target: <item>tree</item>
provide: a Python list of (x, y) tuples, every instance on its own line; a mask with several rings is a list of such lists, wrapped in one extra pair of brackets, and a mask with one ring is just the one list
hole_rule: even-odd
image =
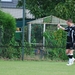
[[(29, 1), (31, 0), (26, 0), (26, 8), (30, 10), (31, 13), (35, 15), (36, 18), (43, 17), (47, 16), (51, 14), (50, 12), (54, 9), (57, 4), (61, 2), (65, 2), (65, 0), (37, 0)], [(23, 0), (19, 0), (18, 6), (22, 6), (23, 4)]]
[[(74, 17), (75, 19), (75, 13), (74, 15), (75, 9), (75, 0), (31, 0), (33, 1), (29, 0), (26, 0), (26, 8), (30, 10), (31, 13), (35, 15), (36, 18), (45, 17), (46, 16), (53, 15), (61, 18), (66, 19), (70, 18), (74, 20), (75, 23)], [(23, 0), (19, 0), (18, 6), (22, 6), (23, 4)]]
[[(0, 32), (1, 34), (0, 34), (1, 36), (0, 36), (0, 39), (1, 41), (0, 42), (1, 44), (0, 44), (0, 56), (8, 58), (7, 57), (9, 58), (13, 56), (13, 53), (14, 53), (14, 48), (9, 45), (13, 44), (13, 45), (15, 45), (12, 43), (14, 40), (13, 38), (14, 38), (15, 30), (16, 30), (16, 22), (15, 19), (10, 14), (5, 13), (0, 10)], [(1, 47), (1, 46), (4, 46), (4, 47)], [(13, 41), (12, 40), (13, 40)]]
[(57, 5), (53, 11), (56, 11), (52, 14), (56, 14), (55, 15), (64, 19), (66, 19), (71, 18), (75, 23), (75, 12), (74, 14), (75, 10), (75, 0), (65, 0), (65, 3), (61, 3), (57, 4)]
[(2, 27), (3, 35), (3, 42), (2, 40), (3, 44), (9, 44), (15, 33), (16, 26), (16, 22), (14, 18), (9, 14), (5, 13), (1, 11), (0, 12), (0, 24), (1, 22), (0, 27)]

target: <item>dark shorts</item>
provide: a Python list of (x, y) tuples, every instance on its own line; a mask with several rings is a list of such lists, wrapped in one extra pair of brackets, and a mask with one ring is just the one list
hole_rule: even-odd
[(73, 43), (67, 43), (66, 45), (66, 49), (68, 49), (73, 50), (74, 48), (74, 47)]

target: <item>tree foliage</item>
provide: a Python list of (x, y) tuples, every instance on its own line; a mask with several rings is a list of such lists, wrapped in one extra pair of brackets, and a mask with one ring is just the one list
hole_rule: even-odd
[[(65, 19), (66, 19), (70, 18), (74, 20), (74, 22), (75, 22), (74, 18), (75, 20), (75, 13), (74, 15), (75, 9), (75, 0), (31, 0), (33, 1), (29, 0), (26, 0), (26, 8), (30, 10), (31, 13), (35, 15), (36, 18), (43, 17), (47, 16), (52, 15)], [(18, 6), (22, 6), (23, 4), (23, 0), (19, 0)]]
[(44, 34), (43, 34), (46, 39), (45, 38), (46, 42), (46, 46), (47, 56), (48, 57), (53, 60), (54, 59), (60, 59), (64, 60), (67, 59), (65, 52), (66, 44), (66, 33), (62, 30), (52, 31), (51, 32), (48, 28), (45, 33), (44, 31)]
[(5, 44), (9, 44), (14, 35), (16, 27), (16, 22), (14, 18), (9, 14), (5, 13), (1, 11), (0, 12), (0, 24), (1, 22), (0, 27), (2, 27), (3, 37), (2, 41), (3, 39), (2, 43)]
[[(2, 57), (11, 58), (13, 55), (15, 51), (13, 47), (9, 46), (11, 45), (14, 45), (14, 42), (13, 44), (14, 40), (14, 36), (16, 27), (16, 22), (14, 18), (9, 14), (5, 13), (1, 11), (0, 12), (0, 36), (1, 34), (0, 39), (0, 56)], [(3, 46), (3, 47), (2, 48), (2, 46)], [(13, 41), (12, 41), (12, 40), (13, 40)]]
[(65, 32), (61, 30), (53, 31), (46, 30), (46, 32), (44, 32), (44, 36), (46, 39), (46, 46), (53, 48), (55, 47), (56, 48), (60, 48), (58, 47), (63, 48), (66, 46), (66, 33)]
[(54, 10), (56, 14), (55, 15), (64, 19), (68, 19), (69, 18), (73, 19), (74, 23), (75, 21), (75, 13), (74, 15), (75, 9), (75, 0), (65, 0), (65, 3), (60, 3), (56, 6)]

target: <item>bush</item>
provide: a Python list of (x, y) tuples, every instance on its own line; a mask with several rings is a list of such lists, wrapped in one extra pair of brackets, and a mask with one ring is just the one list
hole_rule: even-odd
[(53, 60), (54, 59), (58, 58), (64, 60), (67, 58), (65, 53), (66, 39), (66, 32), (62, 31), (64, 30), (51, 31), (48, 30), (43, 34), (46, 39), (46, 45), (48, 57)]
[(34, 49), (33, 45), (32, 45), (25, 41), (25, 55), (33, 55), (34, 53)]
[(1, 31), (0, 32), (2, 35), (0, 37), (1, 42), (0, 40), (0, 46), (2, 46), (4, 47), (0, 47), (0, 56), (5, 57), (11, 58), (13, 55), (14, 50), (13, 47), (9, 46), (12, 45), (14, 45), (14, 43), (11, 43), (14, 39), (13, 40), (16, 28), (16, 20), (9, 14), (5, 13), (0, 10), (0, 25)]
[(54, 48), (58, 48), (61, 47), (59, 48), (63, 47), (63, 49), (66, 45), (66, 34), (63, 30), (51, 31), (49, 33), (48, 29), (45, 33), (44, 31), (44, 34), (43, 34), (46, 39), (46, 46), (52, 47)]
[(47, 57), (51, 59), (52, 60), (58, 59), (59, 60), (66, 60), (67, 58), (66, 54), (65, 53), (65, 48), (61, 49), (63, 48), (48, 48), (47, 51)]
[(5, 13), (1, 11), (0, 12), (0, 24), (1, 22), (0, 27), (2, 26), (3, 28), (3, 42), (1, 43), (5, 44), (9, 44), (12, 39), (14, 36), (15, 31), (16, 27), (16, 20), (9, 14)]

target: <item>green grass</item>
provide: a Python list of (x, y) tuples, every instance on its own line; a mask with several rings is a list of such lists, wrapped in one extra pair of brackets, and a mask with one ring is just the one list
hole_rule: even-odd
[(66, 62), (54, 62), (40, 61), (0, 61), (0, 75), (75, 75), (74, 72), (75, 74), (75, 64), (71, 66), (66, 66)]

